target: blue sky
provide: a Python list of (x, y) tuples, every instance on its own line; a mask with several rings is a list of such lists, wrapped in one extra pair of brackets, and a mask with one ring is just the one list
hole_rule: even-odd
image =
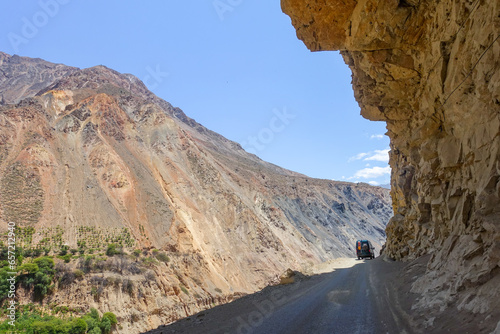
[(107, 1), (85, 0), (21, 0), (0, 2), (0, 50), (10, 54), (42, 58), (49, 61), (84, 68), (102, 64), (121, 72), (133, 74), (144, 81), (155, 94), (182, 109), (186, 114), (205, 126), (241, 144), (248, 150), (265, 160), (312, 177), (384, 184), (389, 183), (390, 171), (387, 165), (389, 141), (385, 134), (385, 123), (367, 121), (361, 117), (351, 89), (351, 73), (337, 52), (311, 53), (297, 38), (288, 16), (281, 12), (279, 0), (215, 0), (153, 1), (111, 0)]

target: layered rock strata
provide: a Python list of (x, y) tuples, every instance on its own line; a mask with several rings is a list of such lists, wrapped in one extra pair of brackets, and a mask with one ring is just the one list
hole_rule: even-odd
[(290, 16), (298, 36), (311, 51), (339, 50), (353, 73), (352, 85), (363, 116), (373, 121), (385, 121), (391, 142), (390, 163), (392, 170), (391, 192), (395, 214), (387, 228), (387, 254), (396, 259), (412, 259), (425, 254), (432, 254), (427, 275), (414, 285), (415, 291), (428, 293), (421, 303), (436, 306), (456, 301), (459, 310), (467, 310), (488, 315), (495, 308), (500, 292), (500, 125), (500, 1), (459, 1), (451, 0), (435, 2), (408, 0), (371, 0), (349, 1), (319, 0), (281, 0), (283, 11)]

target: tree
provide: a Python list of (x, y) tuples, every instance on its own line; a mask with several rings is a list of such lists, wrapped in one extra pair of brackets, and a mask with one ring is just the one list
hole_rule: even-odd
[(90, 316), (91, 317), (96, 320), (99, 321), (100, 319), (97, 309), (93, 308), (92, 307), (89, 314)]
[[(97, 310), (93, 309), (90, 312), (79, 318), (71, 318), (59, 319), (53, 316), (43, 316), (38, 313), (26, 310), (18, 315), (16, 319), (16, 331), (20, 333), (41, 334), (108, 334), (113, 327), (115, 317), (113, 313), (105, 313), (100, 321)], [(0, 323), (0, 333), (10, 333), (13, 327), (9, 323), (9, 318)]]
[(86, 322), (89, 333), (91, 333), (94, 328), (97, 328), (99, 332), (99, 334), (101, 334), (101, 332), (98, 325), (98, 320), (94, 319), (90, 314), (86, 314), (82, 319)]
[(107, 334), (110, 333), (112, 327), (110, 318), (106, 317), (104, 318), (103, 316), (102, 322), (101, 320), (100, 327), (101, 329), (103, 334)]
[(118, 254), (122, 254), (122, 251), (119, 249), (118, 249), (116, 244), (112, 243), (113, 244), (109, 244), (106, 251), (106, 255), (111, 256), (117, 255)]
[(107, 312), (105, 313), (104, 313), (102, 318), (109, 318), (110, 321), (112, 326), (115, 326), (117, 323), (117, 319), (115, 314), (111, 312)]
[(45, 256), (43, 257), (38, 258), (34, 260), (33, 259), (33, 263), (37, 264), (40, 269), (41, 270), (45, 273), (50, 275), (54, 273), (54, 261), (51, 257)]
[(84, 334), (87, 332), (88, 328), (88, 326), (86, 322), (81, 318), (74, 320), (71, 324), (69, 329), (69, 333), (74, 334)]
[(28, 262), (18, 267), (17, 270), (20, 274), (32, 274), (37, 272), (38, 270), (39, 272), (39, 268), (37, 264)]
[(6, 298), (7, 298), (11, 287), (11, 282), (7, 279), (11, 278), (11, 274), (9, 274), (10, 271), (8, 266), (4, 266), (4, 267), (0, 269), (0, 306)]
[(32, 332), (36, 334), (64, 334), (68, 333), (68, 327), (61, 319), (47, 318), (48, 319), (43, 319), (33, 322), (31, 326), (33, 331)]
[(94, 327), (93, 329), (88, 331), (88, 334), (102, 334), (101, 329), (98, 327)]
[(48, 275), (41, 271), (39, 271), (35, 273), (34, 281), (35, 285), (34, 287), (35, 289), (35, 295), (36, 295), (42, 298), (49, 293), (50, 289), (50, 284), (52, 281), (52, 277)]
[(25, 286), (29, 288), (34, 286), (35, 298), (42, 299), (45, 295), (49, 293), (51, 289), (51, 283), (53, 279), (55, 271), (54, 268), (54, 262), (52, 258), (48, 257), (43, 257), (35, 259), (32, 263), (23, 264), (19, 268), (20, 274), (19, 279), (21, 283)]

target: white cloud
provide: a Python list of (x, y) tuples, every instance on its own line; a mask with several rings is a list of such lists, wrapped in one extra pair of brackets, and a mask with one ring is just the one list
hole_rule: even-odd
[(368, 181), (368, 183), (374, 186), (376, 186), (380, 185), (380, 183), (376, 181)]
[(385, 149), (383, 150), (376, 150), (368, 157), (363, 160), (366, 161), (378, 161), (388, 163), (389, 159), (388, 153), (389, 151), (389, 149)]
[(348, 159), (348, 162), (352, 162), (354, 161), (363, 159), (365, 161), (376, 161), (388, 163), (389, 159), (388, 153), (390, 149), (386, 148), (387, 149), (379, 150), (375, 150), (370, 152), (366, 152), (360, 153)]
[(379, 167), (365, 168), (356, 172), (354, 176), (354, 178), (361, 178), (370, 179), (380, 177), (391, 173), (391, 169), (390, 166), (386, 166), (388, 167)]
[(371, 134), (370, 139), (377, 139), (377, 140), (385, 138), (384, 137), (384, 135), (382, 134), (374, 134), (376, 135), (372, 135)]
[(354, 160), (359, 160), (369, 155), (369, 153), (360, 153), (355, 156), (349, 158), (348, 161), (349, 162), (356, 161)]

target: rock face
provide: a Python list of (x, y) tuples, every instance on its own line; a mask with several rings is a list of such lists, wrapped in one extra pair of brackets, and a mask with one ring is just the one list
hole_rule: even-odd
[[(46, 297), (45, 305), (65, 305), (72, 309), (95, 307), (102, 312), (112, 311), (117, 315), (125, 333), (144, 331), (261, 288), (288, 268), (299, 270), (322, 261), (342, 256), (353, 256), (354, 241), (359, 238), (370, 238), (379, 250), (385, 239), (385, 227), (392, 214), (389, 190), (367, 185), (312, 179), (265, 162), (246, 152), (238, 145), (205, 128), (165, 101), (155, 96), (134, 76), (119, 73), (102, 66), (82, 70), (31, 59), (1, 54), (0, 70), (9, 77), (0, 77), (0, 93), (6, 103), (0, 107), (0, 199), (2, 228), (11, 220), (20, 226), (18, 243), (26, 247), (40, 247), (56, 254), (63, 245), (96, 255), (72, 261), (67, 265), (59, 264), (58, 292)], [(105, 259), (103, 255), (110, 243), (122, 244), (128, 254), (137, 249), (136, 259), (125, 256)], [(76, 283), (71, 283), (71, 271), (80, 269), (86, 274)], [(27, 290), (23, 301), (29, 302), (30, 294)]]
[(290, 16), (299, 36), (310, 50), (339, 50), (353, 73), (353, 88), (363, 116), (373, 121), (385, 121), (391, 141), (390, 164), (392, 168), (391, 192), (395, 214), (387, 228), (387, 254), (396, 259), (412, 259), (425, 254), (432, 254), (427, 275), (414, 285), (414, 291), (426, 293), (419, 306), (456, 302), (458, 309), (480, 313), (493, 312), (500, 293), (500, 132), (500, 5), (498, 1), (447, 1), (432, 2), (409, 0), (371, 0), (349, 1), (319, 0), (281, 0), (283, 11)]

